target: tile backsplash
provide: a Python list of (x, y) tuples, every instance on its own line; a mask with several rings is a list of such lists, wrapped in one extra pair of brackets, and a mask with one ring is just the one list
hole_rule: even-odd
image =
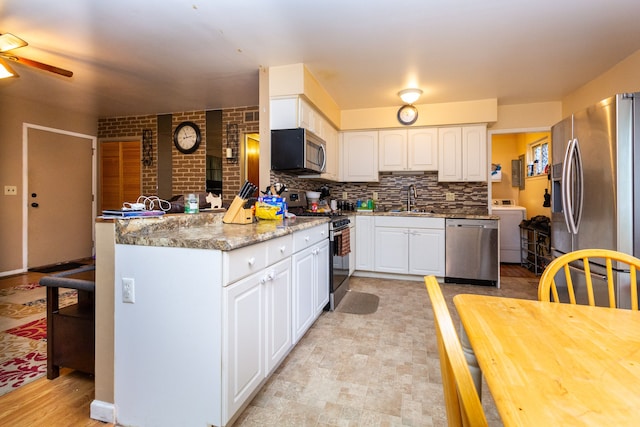
[[(406, 207), (408, 190), (411, 184), (415, 185), (417, 192), (416, 207), (438, 210), (471, 210), (486, 213), (488, 209), (488, 187), (486, 182), (437, 182), (437, 172), (427, 172), (423, 174), (407, 175), (398, 175), (387, 173), (381, 173), (379, 182), (359, 183), (339, 183), (301, 178), (285, 173), (271, 171), (271, 183), (282, 182), (289, 188), (304, 190), (316, 190), (325, 184), (330, 190), (332, 199), (342, 199), (343, 192), (347, 192), (347, 200), (352, 201), (372, 199), (374, 192), (378, 193), (377, 209), (384, 210)], [(448, 192), (453, 195), (454, 200), (448, 201), (447, 196)]]

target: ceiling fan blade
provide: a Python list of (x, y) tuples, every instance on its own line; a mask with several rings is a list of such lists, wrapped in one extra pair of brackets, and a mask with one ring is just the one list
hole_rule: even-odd
[(5, 52), (14, 49), (26, 46), (29, 44), (20, 38), (10, 33), (5, 33), (0, 35), (0, 52)]
[(61, 75), (67, 77), (72, 77), (74, 72), (36, 61), (14, 55), (10, 55), (2, 55), (6, 58), (19, 63), (25, 65), (29, 66)]

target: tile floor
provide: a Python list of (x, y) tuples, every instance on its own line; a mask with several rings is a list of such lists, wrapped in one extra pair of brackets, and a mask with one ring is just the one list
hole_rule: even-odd
[[(296, 346), (237, 420), (236, 426), (446, 426), (446, 420), (438, 356), (430, 302), (422, 282), (351, 277), (351, 289), (378, 295), (381, 301), (375, 314), (359, 315), (325, 311), (318, 320)], [(451, 298), (458, 293), (474, 293), (530, 299), (537, 299), (537, 277), (506, 277), (502, 276), (501, 288), (465, 285), (443, 285), (443, 291), (455, 322), (460, 323)], [(490, 426), (502, 425), (485, 383), (482, 399)]]

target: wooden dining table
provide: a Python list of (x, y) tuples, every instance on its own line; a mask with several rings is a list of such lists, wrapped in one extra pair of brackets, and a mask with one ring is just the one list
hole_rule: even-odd
[(640, 312), (627, 310), (477, 295), (461, 294), (454, 297), (454, 303), (502, 420), (505, 426), (640, 426)]

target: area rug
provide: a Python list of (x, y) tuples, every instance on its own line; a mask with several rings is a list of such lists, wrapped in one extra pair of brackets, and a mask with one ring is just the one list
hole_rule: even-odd
[(338, 306), (335, 311), (343, 313), (358, 314), (371, 314), (376, 312), (379, 304), (379, 297), (376, 295), (368, 293), (354, 291), (350, 290), (345, 296)]
[[(46, 288), (42, 287), (36, 282), (4, 289), (0, 289), (0, 396), (45, 375), (47, 364), (46, 321)], [(60, 292), (60, 306), (66, 306), (77, 302), (77, 294), (75, 290), (68, 289)]]

